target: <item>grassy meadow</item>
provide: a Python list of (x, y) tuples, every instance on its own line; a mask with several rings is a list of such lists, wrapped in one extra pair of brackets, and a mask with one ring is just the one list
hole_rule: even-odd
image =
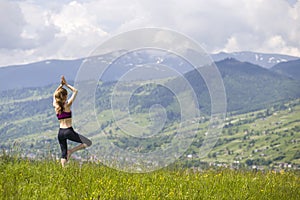
[(61, 167), (59, 162), (54, 160), (34, 161), (15, 158), (5, 155), (0, 158), (0, 199), (11, 199), (15, 200), (20, 199), (24, 200), (29, 199), (40, 199), (44, 200), (51, 199), (84, 199), (88, 200), (99, 199), (219, 199), (282, 199), (299, 199), (300, 193), (300, 175), (298, 171), (288, 172), (283, 171), (275, 173), (271, 171), (260, 172), (224, 169), (213, 170), (195, 171), (191, 169), (184, 169), (178, 166), (174, 166), (149, 173), (143, 173), (139, 174), (127, 173), (109, 168), (100, 164), (92, 163), (80, 163), (71, 159), (66, 168)]

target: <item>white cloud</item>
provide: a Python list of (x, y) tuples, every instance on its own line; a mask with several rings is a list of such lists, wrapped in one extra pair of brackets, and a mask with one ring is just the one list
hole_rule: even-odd
[(101, 26), (98, 22), (98, 16), (91, 12), (86, 4), (81, 4), (77, 2), (73, 1), (68, 4), (64, 5), (59, 13), (53, 13), (51, 17), (51, 22), (59, 29), (59, 33), (56, 36), (56, 40), (62, 41), (57, 51), (60, 57), (80, 57), (87, 56), (94, 46), (106, 37), (108, 34)]
[(0, 34), (0, 47), (3, 48), (16, 48), (20, 46), (21, 46), (22, 48), (23, 44), (21, 36), (22, 31), (25, 24), (21, 10), (18, 6), (18, 5), (14, 3), (10, 3), (6, 1), (0, 1), (0, 27), (1, 25)]
[(86, 56), (103, 41), (116, 34), (142, 27), (161, 27), (178, 31), (192, 38), (205, 47), (208, 52), (225, 51), (240, 51), (244, 50), (290, 54), (300, 56), (300, 2), (295, 0), (238, 0), (190, 0), (186, 1), (166, 0), (160, 2), (148, 0), (129, 0), (125, 1), (119, 0), (55, 0), (51, 1), (33, 0), (18, 0), (14, 1), (0, 0), (0, 54), (1, 58), (0, 65), (5, 65), (54, 58), (76, 58)]
[[(167, 4), (157, 9), (157, 6), (146, 1), (146, 6), (150, 9), (153, 23), (162, 26), (169, 26), (175, 30), (185, 33), (195, 39), (205, 47), (208, 51), (213, 52), (222, 50), (225, 51), (246, 50), (270, 52), (278, 52), (283, 53), (283, 46), (277, 46), (278, 49), (267, 46), (262, 47), (262, 44), (269, 45), (266, 41), (275, 36), (280, 35), (287, 45), (291, 48), (299, 48), (299, 30), (300, 24), (299, 13), (299, 2), (292, 7), (285, 0), (256, 0), (252, 1), (244, 0), (237, 1), (233, 0), (222, 1), (216, 0), (207, 1), (201, 0), (181, 1), (176, 4), (171, 0), (169, 0)], [(300, 56), (300, 52), (294, 51), (296, 55)], [(290, 51), (285, 53), (292, 53)]]

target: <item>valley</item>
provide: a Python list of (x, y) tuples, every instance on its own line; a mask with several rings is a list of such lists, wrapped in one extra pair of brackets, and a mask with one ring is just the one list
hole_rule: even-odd
[[(191, 144), (182, 154), (179, 160), (187, 167), (197, 167), (220, 166), (239, 168), (256, 168), (265, 169), (274, 168), (279, 169), (283, 167), (294, 169), (298, 169), (300, 165), (300, 98), (292, 100), (270, 104), (267, 108), (242, 113), (233, 111), (227, 113), (222, 132), (213, 148), (205, 157), (199, 157), (201, 147), (203, 143), (209, 122), (210, 116), (204, 113), (192, 123), (182, 129), (186, 137)], [(0, 148), (8, 152), (21, 154), (22, 156), (34, 159), (59, 158), (59, 148), (56, 137), (58, 123), (53, 110), (51, 92), (56, 86), (51, 86), (43, 88), (32, 88), (16, 92), (19, 96), (2, 96), (0, 103), (1, 110), (0, 141)], [(143, 135), (129, 136), (120, 129), (114, 119), (108, 104), (104, 104), (107, 100), (111, 85), (101, 88), (101, 95), (97, 97), (102, 104), (102, 108), (97, 110), (97, 121), (86, 124), (95, 127), (95, 132), (89, 134), (94, 143), (92, 148), (77, 154), (75, 159), (84, 160), (93, 159), (98, 161), (97, 155), (102, 150), (109, 147), (109, 145), (103, 145), (103, 141), (108, 141), (125, 151), (143, 153), (152, 152), (158, 149), (174, 145), (172, 141), (180, 125), (178, 121), (172, 120), (167, 123), (161, 132), (152, 137), (149, 131)], [(144, 109), (134, 115), (137, 123), (142, 126), (147, 125), (148, 113)], [(77, 127), (79, 132), (84, 133), (85, 127)], [(144, 139), (139, 139), (147, 135), (151, 137)]]

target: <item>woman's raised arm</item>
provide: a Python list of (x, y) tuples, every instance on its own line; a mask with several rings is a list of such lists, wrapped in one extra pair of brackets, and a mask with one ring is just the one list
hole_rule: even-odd
[(68, 98), (67, 106), (71, 106), (75, 99), (77, 95), (78, 91), (76, 88), (71, 85), (66, 82), (68, 81), (66, 81), (64, 76), (62, 76), (62, 84), (69, 88), (72, 92), (72, 96), (71, 96), (69, 100)]

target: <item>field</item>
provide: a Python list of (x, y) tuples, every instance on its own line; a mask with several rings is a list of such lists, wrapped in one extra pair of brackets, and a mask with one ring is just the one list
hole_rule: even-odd
[(283, 171), (275, 173), (274, 171), (262, 172), (224, 169), (199, 171), (194, 171), (191, 169), (185, 169), (175, 165), (171, 167), (148, 173), (137, 174), (118, 171), (96, 163), (82, 163), (71, 160), (65, 168), (61, 167), (59, 162), (54, 160), (34, 161), (20, 159), (8, 156), (3, 153), (0, 159), (0, 199), (20, 199), (24, 200), (29, 199), (41, 199), (45, 200), (50, 199), (109, 199), (256, 199), (270, 199), (274, 200), (279, 199), (299, 199), (300, 193), (300, 175), (298, 171), (287, 172)]

